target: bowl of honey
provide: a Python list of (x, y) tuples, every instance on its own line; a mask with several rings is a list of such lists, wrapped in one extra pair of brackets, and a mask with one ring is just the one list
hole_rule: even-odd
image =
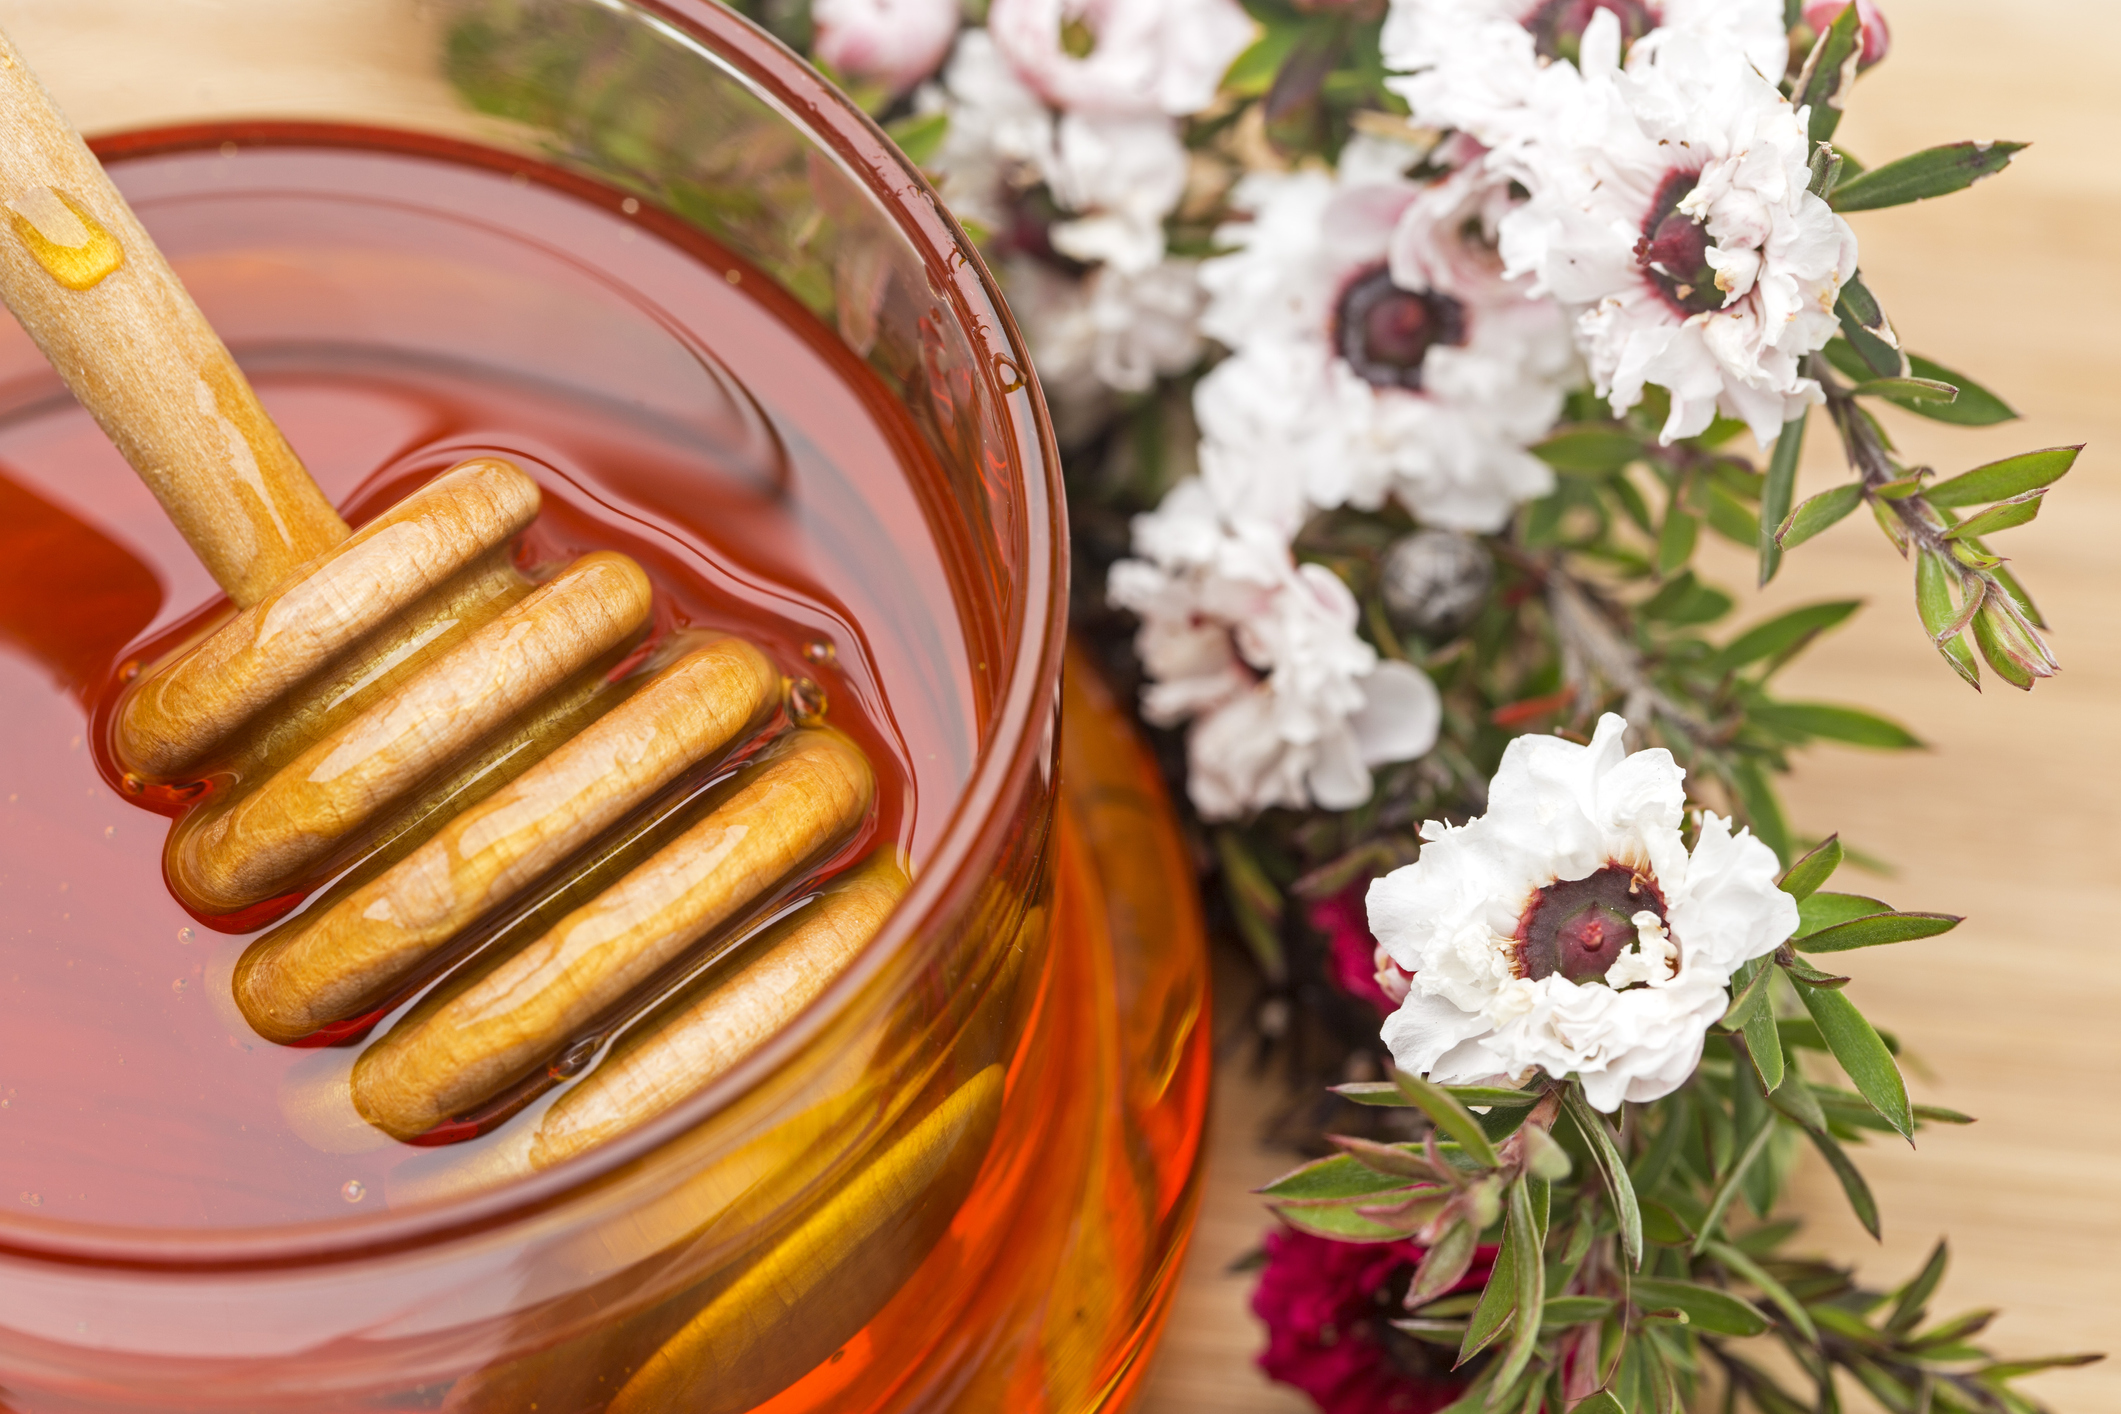
[[(1207, 1072), (1204, 958), (1187, 854), (1128, 716), (1066, 650), (1067, 535), (1057, 450), (1020, 338), (976, 250), (873, 122), (749, 20), (707, 0), (244, 0), (205, 9), (102, 0), (68, 7), (0, 6), (0, 23), (77, 125), (344, 521), (358, 529), (458, 467), (509, 465), (535, 483), (537, 514), (450, 610), (475, 627), (481, 583), (512, 604), (587, 557), (625, 555), (647, 580), (644, 620), (480, 748), (477, 771), (422, 782), (415, 801), (237, 900), (188, 885), (184, 851), (258, 784), (229, 754), (158, 774), (127, 753), (129, 706), (234, 613), (142, 482), (18, 327), (0, 327), (0, 1068), (0, 1410), (1091, 1411), (1128, 1402), (1165, 1313), (1194, 1206)], [(263, 1017), (247, 991), (264, 968), (465, 811), (681, 654), (739, 639), (761, 664), (762, 698), (738, 737), (352, 1003), (295, 1023)], [(364, 1066), (439, 1029), (561, 915), (740, 795), (810, 742), (866, 762), (868, 787), (780, 878), (466, 1100), (393, 1121), (359, 1098)], [(430, 615), (306, 689), (315, 713), (355, 713), (458, 628)], [(822, 910), (869, 899), (860, 935), (822, 964), (785, 946)]]

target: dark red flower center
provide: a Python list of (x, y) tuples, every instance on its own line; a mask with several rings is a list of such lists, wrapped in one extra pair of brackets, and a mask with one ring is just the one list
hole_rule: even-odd
[(1618, 19), (1624, 51), (1660, 23), (1656, 8), (1646, 0), (1542, 0), (1521, 23), (1534, 37), (1536, 53), (1545, 58), (1579, 62), (1583, 34), (1598, 11), (1608, 11)]
[(1441, 293), (1409, 291), (1394, 284), (1387, 269), (1380, 265), (1358, 276), (1345, 288), (1337, 308), (1334, 333), (1337, 350), (1355, 372), (1375, 386), (1420, 390), (1424, 359), (1431, 347), (1461, 345), (1466, 337), (1464, 305)]
[(1558, 973), (1571, 982), (1602, 981), (1611, 965), (1636, 942), (1639, 933), (1632, 918), (1646, 910), (1665, 920), (1665, 904), (1657, 885), (1626, 865), (1610, 864), (1581, 879), (1555, 882), (1537, 891), (1520, 921), (1515, 940), (1522, 976), (1534, 980)]
[(1716, 273), (1705, 257), (1710, 243), (1703, 224), (1677, 209), (1698, 183), (1698, 172), (1672, 172), (1661, 182), (1633, 253), (1637, 262), (1669, 304), (1684, 317), (1721, 308), (1725, 293), (1716, 285)]

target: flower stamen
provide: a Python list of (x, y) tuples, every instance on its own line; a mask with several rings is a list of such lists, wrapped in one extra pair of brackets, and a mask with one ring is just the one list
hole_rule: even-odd
[(1433, 346), (1461, 346), (1467, 337), (1465, 309), (1461, 302), (1441, 293), (1408, 291), (1393, 282), (1388, 270), (1382, 264), (1357, 276), (1344, 290), (1335, 316), (1334, 346), (1354, 371), (1374, 386), (1420, 391), (1424, 360)]

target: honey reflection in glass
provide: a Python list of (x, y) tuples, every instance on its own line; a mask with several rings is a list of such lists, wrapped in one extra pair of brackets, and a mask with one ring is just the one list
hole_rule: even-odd
[[(1111, 788), (1055, 804), (1049, 743), (1030, 745), (981, 877), (950, 879), (965, 905), (919, 943), (885, 949), (750, 1071), (582, 1171), (472, 1197), (482, 1144), (320, 1151), (298, 1121), (305, 1072), (330, 1056), (277, 1049), (247, 1035), (224, 1001), (240, 942), (183, 913), (160, 887), (160, 821), (124, 803), (124, 774), (98, 750), (115, 685), (191, 625), (211, 589), (127, 470), (30, 357), (10, 346), (0, 448), (8, 733), (0, 890), (12, 1027), (0, 1045), (0, 1202), (18, 1194), (0, 1233), (0, 1380), (12, 1408), (394, 1408), (654, 1408), (661, 1388), (701, 1408), (1094, 1408), (1125, 1396), (1158, 1316), (1188, 1215), (1201, 1086), (1197, 926), (1143, 912), (1174, 907), (1166, 875), (1130, 902), (1107, 894), (1124, 828), (1076, 828), (1132, 789), (1136, 832), (1184, 866), (1117, 716), (1070, 703), (1069, 772)], [(833, 724), (857, 736), (887, 785), (869, 837), (929, 870), (969, 792), (1002, 680), (1001, 593), (929, 498), (948, 478), (904, 401), (757, 266), (632, 197), (536, 162), (373, 131), (249, 127), (153, 134), (112, 147), (120, 180), (317, 474), (354, 523), (463, 456), (500, 451), (534, 471), (548, 497), (525, 561), (623, 547), (651, 571), (663, 631), (683, 623), (741, 631), (819, 689)], [(162, 1276), (78, 1280), (83, 1259)]]

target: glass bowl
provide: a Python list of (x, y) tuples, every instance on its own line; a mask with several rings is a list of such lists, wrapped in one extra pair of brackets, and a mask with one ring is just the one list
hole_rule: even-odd
[(946, 564), (975, 751), (906, 898), (883, 932), (824, 996), (735, 1071), (649, 1125), (561, 1166), (500, 1187), (300, 1225), (161, 1230), (0, 1211), (0, 1407), (14, 1411), (183, 1410), (1092, 1410), (1126, 1403), (1163, 1318), (1192, 1215), (1207, 1078), (1204, 954), (1188, 864), (1154, 768), (1121, 711), (1081, 665), (1063, 683), (1067, 551), (1058, 454), (1020, 339), (980, 259), (920, 176), (866, 117), (758, 27), (705, 0), (233, 0), (211, 7), (81, 0), (64, 7), (0, 4), (0, 23), (98, 149), (117, 157), (199, 137), (271, 144), (350, 125), (539, 159), (698, 229), (765, 274), (873, 368), (912, 416), (936, 473), (914, 489)]

